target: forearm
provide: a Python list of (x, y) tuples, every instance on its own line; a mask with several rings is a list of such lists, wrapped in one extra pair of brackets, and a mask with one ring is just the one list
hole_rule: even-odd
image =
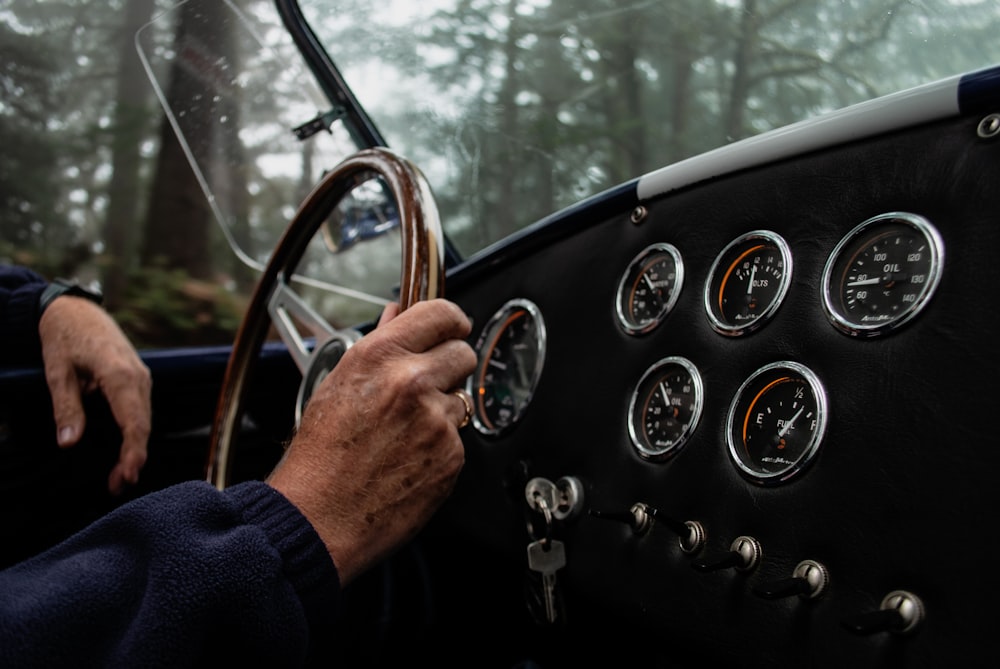
[(0, 265), (0, 364), (32, 364), (40, 361), (40, 349), (38, 329), (39, 307), (39, 299), (47, 284), (44, 278), (29, 269), (16, 266)]
[(242, 658), (254, 665), (297, 666), (304, 664), (309, 649), (331, 632), (340, 587), (335, 570), (323, 545), (302, 515), (276, 491), (261, 483), (244, 484), (220, 493), (205, 483), (191, 481), (133, 501), (49, 551), (0, 574), (0, 666), (190, 666), (218, 656), (235, 663)]

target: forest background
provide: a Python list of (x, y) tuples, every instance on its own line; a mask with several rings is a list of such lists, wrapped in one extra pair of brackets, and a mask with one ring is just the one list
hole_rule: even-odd
[[(1000, 4), (992, 0), (687, 0), (628, 2), (617, 0), (461, 0), (414, 3), (308, 0), (303, 9), (390, 144), (428, 169), (450, 240), (466, 256), (561, 208), (634, 177), (706, 150), (856, 102), (1000, 61)], [(154, 0), (0, 0), (0, 260), (30, 265), (46, 275), (84, 278), (104, 290), (107, 306), (140, 347), (230, 343), (257, 275), (251, 264), (263, 262), (297, 207), (334, 155), (350, 151), (341, 140), (328, 156), (317, 159), (311, 141), (293, 143), (295, 170), (270, 171), (265, 156), (286, 155), (291, 128), (277, 121), (284, 101), (301, 95), (300, 84), (255, 66), (256, 53), (239, 39), (239, 23), (227, 19), (234, 7), (253, 16), (262, 35), (282, 37), (274, 7), (267, 0), (194, 1), (149, 24), (177, 3)], [(179, 53), (192, 43), (209, 44), (219, 58), (243, 65), (254, 81), (240, 83), (246, 89), (271, 91), (230, 108), (206, 110), (244, 128), (225, 149), (231, 173), (221, 226), (168, 123), (136, 51), (136, 32), (142, 30), (154, 50)], [(369, 254), (358, 252), (338, 282), (364, 282), (361, 275), (393, 275)], [(192, 75), (177, 68), (166, 76), (166, 95), (182, 94)], [(370, 308), (337, 306), (345, 322), (370, 316)], [(371, 82), (375, 58), (391, 63)], [(292, 59), (286, 37), (273, 48)]]

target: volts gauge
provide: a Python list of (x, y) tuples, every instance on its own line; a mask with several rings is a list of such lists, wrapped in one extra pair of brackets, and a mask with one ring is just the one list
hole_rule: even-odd
[(686, 358), (673, 356), (662, 359), (650, 367), (641, 377), (633, 394), (628, 411), (628, 431), (634, 447), (641, 457), (651, 460), (662, 460), (674, 455), (687, 441), (699, 422), (703, 403), (703, 385), (699, 370)]
[(722, 250), (713, 263), (705, 288), (704, 301), (707, 314), (713, 328), (722, 335), (740, 336), (758, 329), (772, 317), (782, 302), (787, 291), (792, 270), (792, 258), (788, 245), (782, 237), (771, 231), (757, 230), (735, 239)]
[(731, 459), (742, 475), (754, 482), (763, 485), (773, 485), (785, 482), (797, 476), (813, 461), (820, 449), (827, 426), (827, 398), (823, 385), (812, 371), (799, 363), (785, 361), (769, 364), (759, 369), (744, 382), (733, 399), (727, 418), (727, 441)]
[(944, 249), (940, 235), (927, 219), (911, 213), (894, 212), (873, 217), (863, 222), (846, 235), (836, 246), (826, 264), (822, 281), (824, 310), (831, 323), (841, 331), (853, 336), (870, 337), (886, 334), (909, 322), (926, 306), (941, 279)]
[(680, 253), (672, 244), (658, 243), (649, 246), (639, 253), (628, 265), (619, 282), (616, 297), (616, 314), (620, 325), (628, 334), (642, 334), (651, 331), (664, 319), (676, 303), (683, 283), (684, 267)]

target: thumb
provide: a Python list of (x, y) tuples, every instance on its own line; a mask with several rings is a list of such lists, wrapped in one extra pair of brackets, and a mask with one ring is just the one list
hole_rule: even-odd
[(59, 365), (53, 368), (46, 368), (46, 375), (53, 406), (53, 412), (57, 433), (56, 437), (58, 445), (63, 448), (72, 446), (78, 442), (83, 433), (85, 425), (85, 415), (82, 403), (80, 382), (71, 365)]

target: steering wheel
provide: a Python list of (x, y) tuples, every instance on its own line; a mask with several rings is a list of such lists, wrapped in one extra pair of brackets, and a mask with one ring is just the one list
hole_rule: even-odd
[[(399, 304), (402, 311), (418, 301), (442, 296), (444, 288), (444, 241), (437, 207), (425, 176), (409, 161), (386, 148), (372, 148), (355, 153), (328, 172), (299, 208), (274, 251), (257, 285), (236, 336), (223, 381), (213, 427), (206, 470), (206, 479), (221, 490), (229, 484), (230, 471), (237, 447), (236, 436), (246, 400), (250, 375), (271, 324), (277, 330), (302, 374), (296, 420), (313, 389), (360, 336), (356, 330), (344, 331), (335, 329), (296, 293), (291, 284), (292, 274), (322, 224), (346, 195), (357, 186), (374, 177), (381, 177), (395, 199), (400, 217), (402, 260)], [(311, 348), (306, 342), (309, 337), (315, 338)]]

